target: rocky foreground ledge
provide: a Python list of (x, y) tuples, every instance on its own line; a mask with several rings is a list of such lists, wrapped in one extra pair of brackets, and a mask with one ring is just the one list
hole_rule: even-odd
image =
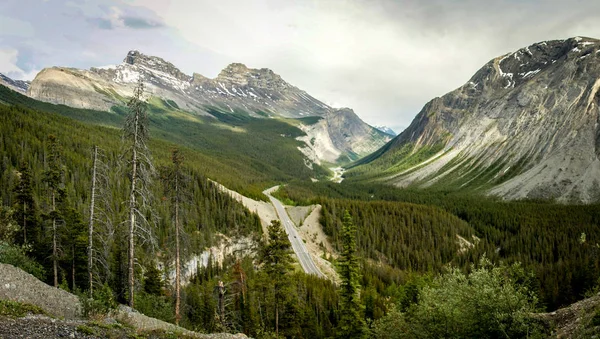
[(17, 338), (45, 339), (50, 338), (134, 338), (189, 338), (212, 339), (244, 339), (248, 337), (243, 334), (200, 334), (154, 318), (148, 317), (125, 306), (120, 307), (113, 318), (108, 318), (101, 321), (89, 321), (81, 318), (81, 307), (78, 297), (63, 290), (49, 286), (31, 275), (10, 265), (0, 263), (0, 301), (7, 300), (37, 306), (47, 314), (29, 315), (19, 318), (0, 316), (0, 339)]

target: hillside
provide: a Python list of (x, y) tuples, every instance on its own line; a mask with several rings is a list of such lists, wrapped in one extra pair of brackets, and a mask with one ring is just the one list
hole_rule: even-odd
[[(214, 80), (195, 73), (191, 76), (184, 73), (171, 63), (159, 57), (146, 55), (137, 51), (130, 51), (120, 65), (85, 70), (63, 67), (44, 68), (35, 78), (27, 90), (27, 95), (38, 100), (80, 108), (117, 112), (126, 102), (138, 80), (142, 79), (145, 83), (150, 102), (156, 105), (167, 115), (174, 115), (195, 121), (201, 117), (212, 118), (227, 124), (234, 120), (255, 118), (266, 119), (295, 119), (288, 122), (302, 129), (308, 136), (298, 144), (306, 156), (308, 166), (323, 161), (330, 163), (347, 162), (369, 154), (389, 140), (389, 136), (366, 124), (355, 113), (347, 114), (347, 110), (335, 110), (304, 91), (288, 83), (270, 69), (251, 69), (240, 63), (231, 64), (224, 68)], [(312, 133), (312, 119), (299, 119), (304, 117), (322, 118), (325, 124), (334, 127), (321, 129), (316, 133)], [(349, 133), (335, 127), (341, 123), (351, 128), (353, 132)], [(279, 134), (286, 134), (286, 127), (280, 127)], [(176, 130), (181, 135), (186, 135), (185, 131)], [(212, 119), (201, 119), (208, 122)]]
[(346, 177), (356, 180), (375, 180), (403, 187), (409, 186), (485, 193), (507, 199), (537, 198), (554, 199), (565, 202), (596, 202), (600, 196), (600, 165), (597, 121), (600, 115), (598, 90), (600, 86), (600, 40), (578, 37), (565, 40), (544, 41), (493, 59), (486, 64), (463, 86), (426, 104), (407, 129), (375, 153), (357, 162)]
[[(294, 178), (308, 181), (312, 178), (325, 178), (328, 174), (327, 170), (316, 164), (310, 168), (306, 166), (307, 162), (304, 156), (298, 149), (303, 143), (294, 139), (306, 136), (299, 128), (278, 119), (261, 119), (238, 115), (229, 115), (213, 111), (221, 120), (210, 118), (193, 116), (180, 111), (168, 111), (163, 101), (151, 102), (149, 108), (151, 136), (155, 139), (161, 139), (190, 149), (195, 151), (194, 159), (206, 176), (248, 196), (259, 199), (265, 199), (261, 191), (277, 183), (288, 181)], [(107, 127), (117, 140), (126, 110), (121, 108), (113, 112), (73, 108), (68, 106), (51, 104), (35, 100), (0, 86), (0, 102), (17, 105), (57, 114), (84, 122)]]

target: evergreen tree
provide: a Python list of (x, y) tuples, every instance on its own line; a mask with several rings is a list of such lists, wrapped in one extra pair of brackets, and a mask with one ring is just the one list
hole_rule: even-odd
[(153, 263), (148, 265), (144, 273), (144, 292), (145, 292), (151, 295), (160, 296), (162, 295), (162, 287), (163, 283), (161, 277), (161, 272), (157, 269)]
[(60, 218), (60, 214), (57, 208), (57, 199), (59, 196), (63, 179), (63, 170), (61, 162), (61, 154), (60, 146), (55, 135), (49, 135), (48, 138), (49, 143), (48, 148), (48, 155), (47, 160), (48, 166), (44, 173), (44, 180), (46, 183), (49, 190), (51, 206), (48, 216), (52, 221), (52, 251), (53, 273), (53, 282), (55, 287), (58, 287), (58, 245), (58, 236), (57, 223)]
[(275, 331), (277, 336), (279, 336), (279, 317), (289, 291), (288, 287), (290, 282), (289, 277), (291, 270), (291, 245), (285, 232), (279, 220), (272, 220), (268, 228), (269, 238), (267, 243), (262, 246), (261, 253), (261, 261), (264, 266), (264, 270), (270, 280), (274, 298), (275, 318)]
[(184, 203), (188, 200), (188, 196), (186, 188), (189, 183), (189, 179), (184, 173), (182, 167), (184, 156), (178, 149), (173, 149), (171, 156), (172, 166), (166, 170), (164, 179), (166, 187), (166, 192), (170, 199), (171, 203), (171, 217), (173, 224), (173, 228), (175, 235), (175, 321), (178, 326), (181, 318), (180, 308), (181, 306), (181, 246), (183, 231), (182, 224)]
[(361, 338), (365, 337), (366, 331), (365, 323), (362, 314), (362, 307), (359, 300), (360, 286), (359, 282), (360, 278), (358, 257), (356, 255), (356, 228), (348, 211), (346, 209), (344, 213), (342, 233), (342, 250), (339, 261), (339, 272), (341, 281), (340, 292), (341, 312), (339, 325), (336, 335), (339, 338)]
[(39, 236), (39, 232), (37, 222), (37, 207), (33, 196), (31, 172), (24, 162), (22, 163), (19, 169), (19, 179), (16, 186), (12, 189), (15, 194), (14, 213), (14, 219), (21, 229), (16, 239), (17, 243), (24, 245), (28, 243), (36, 243), (40, 241)]

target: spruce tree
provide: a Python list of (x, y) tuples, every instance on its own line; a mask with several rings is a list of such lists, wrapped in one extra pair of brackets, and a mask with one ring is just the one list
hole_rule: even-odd
[(289, 274), (291, 271), (291, 245), (285, 232), (279, 220), (272, 220), (271, 224), (268, 228), (269, 238), (268, 243), (264, 244), (261, 253), (261, 261), (264, 266), (264, 270), (270, 280), (274, 297), (275, 309), (275, 327), (276, 335), (279, 336), (279, 316), (288, 295), (289, 279)]
[(164, 178), (166, 189), (166, 193), (171, 202), (171, 217), (173, 226), (175, 241), (175, 320), (178, 326), (181, 318), (181, 267), (182, 239), (184, 235), (182, 224), (184, 213), (184, 206), (189, 200), (189, 193), (187, 188), (190, 181), (188, 177), (184, 172), (182, 167), (184, 159), (184, 155), (177, 149), (173, 149), (171, 153), (172, 166), (164, 171)]
[(58, 235), (57, 224), (60, 218), (60, 214), (57, 208), (57, 199), (59, 197), (63, 179), (63, 170), (61, 162), (61, 157), (60, 146), (57, 139), (53, 134), (48, 136), (49, 145), (48, 149), (47, 168), (44, 172), (44, 181), (46, 182), (50, 196), (51, 209), (48, 215), (52, 222), (52, 251), (53, 273), (53, 281), (54, 287), (58, 287)]
[(336, 332), (336, 337), (341, 338), (364, 338), (366, 334), (366, 329), (364, 319), (362, 315), (362, 307), (359, 300), (360, 286), (360, 271), (359, 262), (356, 253), (356, 228), (348, 211), (344, 210), (343, 225), (341, 233), (342, 249), (338, 265), (341, 282), (340, 289), (340, 319), (338, 328)]
[(17, 243), (24, 245), (31, 243), (39, 243), (37, 224), (37, 208), (35, 204), (32, 187), (32, 180), (30, 171), (26, 164), (22, 163), (19, 169), (19, 179), (13, 190), (15, 194), (14, 213), (14, 218), (20, 229), (16, 239)]

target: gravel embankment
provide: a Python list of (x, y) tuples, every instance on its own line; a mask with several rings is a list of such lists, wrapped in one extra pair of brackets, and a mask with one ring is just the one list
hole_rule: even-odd
[(26, 338), (31, 339), (72, 338), (129, 338), (140, 333), (143, 338), (165, 338), (167, 333), (176, 333), (178, 337), (208, 339), (244, 339), (248, 337), (243, 334), (230, 334), (226, 333), (208, 334), (201, 334), (183, 329), (174, 325), (154, 318), (148, 317), (122, 305), (113, 319), (107, 319), (103, 322), (97, 323), (81, 319), (81, 307), (78, 297), (63, 290), (49, 286), (31, 275), (10, 265), (0, 263), (0, 300), (9, 300), (37, 306), (52, 316), (30, 315), (20, 318), (0, 316), (0, 339)]
[(81, 309), (78, 297), (63, 290), (47, 285), (33, 276), (11, 265), (3, 264), (0, 263), (0, 299), (15, 301), (35, 305), (41, 308), (49, 314), (67, 319), (76, 319), (81, 317)]

